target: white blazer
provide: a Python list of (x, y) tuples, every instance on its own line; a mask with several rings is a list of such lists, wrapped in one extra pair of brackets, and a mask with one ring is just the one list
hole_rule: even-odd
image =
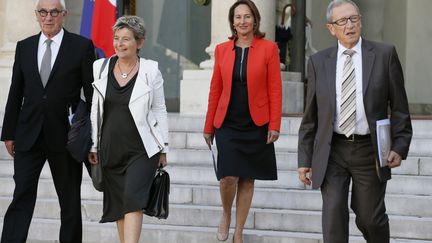
[[(158, 67), (158, 63), (154, 61), (140, 58), (140, 66), (135, 84), (133, 88), (129, 103), (129, 108), (149, 158), (160, 152), (164, 153), (168, 152), (168, 124), (163, 85), (163, 79)], [(93, 68), (93, 72), (94, 80), (93, 85), (94, 91), (92, 101), (91, 115), (90, 115), (92, 127), (92, 137), (93, 145), (90, 152), (97, 152), (99, 144), (101, 129), (103, 122), (104, 101), (106, 93), (108, 77), (108, 62), (105, 67), (99, 80), (99, 75), (104, 58), (94, 61)]]

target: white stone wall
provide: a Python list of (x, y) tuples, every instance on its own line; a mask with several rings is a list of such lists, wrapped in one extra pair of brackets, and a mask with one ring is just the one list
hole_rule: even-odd
[[(410, 103), (425, 103), (432, 104), (432, 66), (430, 60), (432, 56), (432, 47), (431, 43), (432, 39), (432, 26), (430, 22), (430, 12), (432, 8), (432, 1), (428, 0), (418, 0), (414, 1), (407, 1), (407, 5), (406, 50), (406, 61), (405, 66), (406, 86)], [(394, 29), (398, 29), (396, 25)]]
[(12, 71), (11, 73), (15, 47), (17, 41), (38, 32), (39, 28), (36, 19), (34, 9), (34, 1), (24, 0), (1, 0), (0, 3), (0, 123), (3, 119), (3, 115), (10, 83)]
[(80, 31), (81, 19), (83, 4), (83, 0), (66, 0), (66, 7), (68, 11), (68, 15), (65, 21), (64, 25), (67, 30), (74, 33), (79, 33)]

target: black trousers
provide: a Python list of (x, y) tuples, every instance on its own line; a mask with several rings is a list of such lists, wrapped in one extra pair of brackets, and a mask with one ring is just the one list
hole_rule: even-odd
[(45, 142), (43, 135), (40, 135), (36, 143), (30, 151), (15, 151), (14, 162), (14, 175), (15, 187), (13, 199), (4, 217), (3, 231), (2, 232), (1, 243), (25, 243), (27, 238), (29, 226), (33, 215), (37, 194), (37, 190), (39, 177), (46, 160), (48, 161), (57, 194), (59, 198), (61, 223), (59, 238), (60, 242), (82, 243), (82, 229), (81, 206), (80, 190), (82, 177), (82, 164), (74, 161), (67, 151), (61, 152), (51, 152)]
[(376, 170), (375, 158), (372, 144), (370, 138), (358, 140), (354, 142), (339, 138), (333, 138), (330, 156), (324, 181), (321, 187), (321, 191), (323, 202), (322, 217), (323, 235), (325, 243), (348, 243), (349, 231), (349, 219), (348, 200), (350, 183), (352, 180), (351, 207), (356, 216), (356, 224), (359, 229), (368, 243), (389, 243), (389, 225), (384, 200), (385, 196), (386, 184), (379, 181)]

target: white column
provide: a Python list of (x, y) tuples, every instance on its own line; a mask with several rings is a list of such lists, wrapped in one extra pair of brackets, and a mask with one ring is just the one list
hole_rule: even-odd
[(229, 22), (228, 17), (230, 7), (234, 4), (236, 0), (214, 0), (210, 3), (212, 4), (211, 15), (211, 42), (209, 46), (204, 50), (210, 55), (210, 59), (203, 61), (200, 65), (201, 68), (206, 69), (212, 69), (214, 65), (214, 52), (216, 45), (227, 40), (231, 33), (229, 26)]
[(273, 41), (275, 40), (275, 36), (276, 14), (276, 0), (254, 0), (254, 2), (260, 12), (261, 18), (260, 30), (266, 33), (265, 38), (269, 40)]
[[(211, 44), (207, 47), (205, 51), (210, 55), (210, 59), (203, 61), (200, 65), (201, 68), (206, 69), (212, 69), (214, 65), (214, 52), (216, 45), (227, 40), (231, 33), (229, 26), (228, 15), (230, 7), (237, 1), (235, 0), (212, 0), (211, 25)], [(265, 32), (266, 34), (265, 38), (274, 41), (275, 26), (276, 12), (276, 0), (254, 0), (255, 3), (260, 13), (261, 17), (261, 25), (260, 27), (261, 31)]]
[[(210, 55), (210, 59), (203, 62), (199, 66), (205, 70), (185, 70), (183, 73), (183, 79), (180, 84), (180, 113), (184, 114), (199, 115), (205, 115), (207, 108), (208, 92), (214, 64), (214, 50), (216, 45), (227, 40), (231, 34), (228, 17), (230, 7), (237, 1), (235, 0), (212, 0), (211, 27), (211, 44), (206, 48), (206, 52)], [(275, 24), (276, 14), (276, 0), (254, 0), (255, 3), (260, 12), (261, 18), (261, 23), (260, 30), (266, 33), (266, 39), (274, 41)]]
[(34, 34), (38, 32), (39, 30), (34, 11), (35, 7), (35, 1), (23, 0), (0, 0), (0, 119), (3, 120), (4, 109), (9, 89), (10, 82), (12, 74), (12, 67), (15, 49), (17, 41)]
[(9, 51), (14, 51), (15, 47), (17, 41), (36, 33), (39, 31), (38, 23), (36, 22), (35, 9), (35, 1), (23, 0), (2, 0), (0, 4), (0, 52)]

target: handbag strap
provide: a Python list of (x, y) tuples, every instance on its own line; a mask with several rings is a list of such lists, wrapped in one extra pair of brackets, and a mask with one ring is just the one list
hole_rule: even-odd
[[(98, 119), (97, 123), (99, 127), (98, 128), (98, 148), (100, 148), (101, 129), (101, 125), (99, 119), (99, 115), (98, 117), (97, 115)], [(105, 58), (102, 64), (99, 75), (99, 79), (100, 79), (103, 71), (106, 66), (107, 63), (110, 58)], [(98, 108), (98, 113), (97, 113), (98, 115), (100, 111), (99, 110), (99, 105), (97, 106)], [(99, 155), (101, 153), (98, 153), (98, 157)]]
[(105, 58), (102, 64), (99, 75), (99, 79), (100, 79), (103, 71), (109, 59), (110, 58)]

